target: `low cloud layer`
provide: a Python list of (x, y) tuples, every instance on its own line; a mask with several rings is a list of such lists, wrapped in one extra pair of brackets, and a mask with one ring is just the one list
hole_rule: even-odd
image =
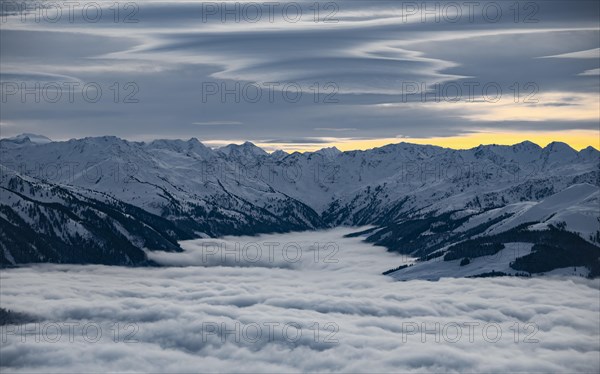
[[(13, 372), (199, 372), (309, 372), (597, 372), (600, 367), (598, 354), (600, 330), (597, 317), (600, 310), (598, 281), (558, 278), (443, 279), (437, 282), (416, 281), (396, 282), (380, 273), (407, 260), (362, 242), (357, 238), (342, 238), (350, 229), (337, 229), (332, 231), (239, 238), (230, 237), (217, 241), (225, 246), (205, 246), (206, 240), (183, 242), (184, 254), (156, 254), (153, 259), (174, 266), (161, 268), (132, 268), (93, 266), (48, 265), (2, 270), (1, 306), (43, 318), (38, 324), (2, 327), (0, 359), (2, 367)], [(227, 251), (224, 262), (215, 248)], [(257, 260), (258, 247), (266, 249)]]

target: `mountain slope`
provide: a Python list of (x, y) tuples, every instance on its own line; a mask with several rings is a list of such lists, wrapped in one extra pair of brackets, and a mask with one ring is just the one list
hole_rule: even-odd
[(24, 177), (2, 167), (3, 172), (0, 187), (2, 202), (0, 206), (0, 223), (2, 227), (0, 234), (0, 263), (5, 264), (14, 264), (32, 262), (96, 263), (118, 265), (150, 265), (143, 248), (149, 248), (170, 251), (182, 251), (176, 240), (185, 237), (192, 238), (192, 233), (183, 231), (164, 219), (122, 202), (100, 195), (95, 198), (82, 195), (81, 190), (54, 185)]
[[(540, 230), (551, 226), (574, 232), (593, 245), (600, 241), (598, 203), (600, 153), (591, 147), (578, 152), (563, 143), (552, 143), (543, 148), (529, 142), (508, 146), (489, 145), (464, 150), (400, 143), (364, 151), (343, 152), (332, 148), (315, 152), (287, 154), (283, 152), (267, 153), (250, 142), (211, 150), (197, 140), (159, 140), (148, 143), (130, 142), (114, 137), (74, 139), (66, 142), (33, 143), (28, 137), (0, 140), (2, 172), (1, 223), (7, 243), (16, 243), (18, 238), (28, 254), (11, 260), (5, 255), (2, 263), (78, 261), (75, 257), (49, 256), (63, 245), (74, 247), (80, 243), (74, 233), (81, 229), (75, 224), (86, 217), (71, 218), (58, 207), (92, 211), (91, 216), (105, 214), (106, 209), (146, 224), (146, 220), (161, 220), (158, 236), (143, 242), (130, 234), (106, 236), (110, 243), (124, 240), (138, 250), (114, 255), (120, 263), (143, 263), (143, 248), (177, 250), (176, 240), (190, 237), (232, 235), (319, 229), (339, 225), (376, 225), (367, 235), (366, 240), (412, 256), (423, 257), (462, 241), (508, 231), (524, 223), (533, 223), (529, 230)], [(20, 184), (49, 191), (50, 205), (38, 195), (23, 195)], [(88, 234), (106, 229), (85, 220)], [(41, 211), (30, 217), (14, 202)], [(43, 244), (35, 243), (33, 231), (47, 236)], [(60, 225), (46, 223), (49, 217), (60, 217)], [(80, 262), (98, 262), (97, 258), (86, 258)], [(32, 248), (48, 252), (41, 257)], [(110, 245), (105, 242), (98, 252)]]

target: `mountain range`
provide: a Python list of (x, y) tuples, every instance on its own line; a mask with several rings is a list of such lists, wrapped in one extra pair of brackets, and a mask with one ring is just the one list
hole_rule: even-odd
[[(191, 238), (312, 230), (341, 226), (369, 226), (356, 234), (370, 242), (409, 256), (411, 263), (392, 265), (385, 273), (400, 279), (415, 277), (431, 279), (448, 275), (477, 276), (545, 273), (567, 268), (587, 276), (600, 276), (600, 152), (592, 147), (577, 151), (561, 141), (542, 147), (528, 141), (511, 146), (485, 145), (465, 150), (401, 143), (360, 151), (340, 151), (334, 147), (306, 153), (266, 152), (250, 142), (211, 149), (196, 139), (134, 142), (108, 136), (56, 141), (38, 135), (27, 134), (0, 141), (0, 263), (4, 266), (37, 262), (86, 263), (141, 266), (155, 264), (146, 256), (147, 251), (182, 251), (177, 241)], [(517, 255), (498, 256), (510, 252)]]

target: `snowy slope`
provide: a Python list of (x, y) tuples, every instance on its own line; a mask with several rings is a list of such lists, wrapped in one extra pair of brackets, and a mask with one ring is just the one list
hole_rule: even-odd
[(49, 138), (42, 135), (33, 134), (29, 133), (25, 133), (9, 138), (6, 139), (18, 143), (29, 142), (37, 144), (44, 144), (52, 142), (53, 141)]
[[(189, 140), (158, 140), (146, 143), (126, 141), (115, 137), (74, 139), (64, 142), (35, 143), (26, 137), (0, 140), (1, 165), (18, 175), (65, 188), (75, 188), (80, 195), (93, 198), (97, 196), (137, 207), (150, 214), (167, 220), (181, 230), (199, 237), (317, 229), (340, 225), (376, 225), (379, 229), (371, 233), (366, 240), (419, 257), (468, 238), (499, 233), (529, 222), (533, 222), (532, 230), (553, 226), (576, 232), (591, 243), (599, 243), (598, 217), (600, 152), (590, 147), (578, 152), (563, 143), (554, 142), (543, 148), (527, 141), (513, 146), (481, 146), (467, 150), (455, 150), (432, 146), (401, 143), (363, 151), (342, 152), (334, 148), (304, 153), (267, 152), (249, 142), (212, 149), (193, 138)], [(0, 204), (14, 210), (2, 194)]]
[(0, 239), (0, 264), (13, 264), (33, 262), (90, 263), (129, 265), (145, 265), (150, 263), (142, 248), (160, 249), (167, 251), (181, 251), (177, 241), (181, 237), (192, 237), (192, 233), (182, 231), (163, 218), (149, 214), (140, 209), (92, 191), (46, 183), (36, 179), (21, 175), (0, 165), (2, 176), (0, 183)]

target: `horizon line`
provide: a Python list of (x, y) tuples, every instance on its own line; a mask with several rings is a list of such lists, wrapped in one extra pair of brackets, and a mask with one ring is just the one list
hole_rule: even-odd
[[(531, 143), (544, 150), (549, 144), (556, 143), (561, 143), (566, 145), (578, 152), (590, 148), (600, 152), (600, 146), (595, 146), (591, 144), (576, 146), (565, 141), (559, 140), (548, 140), (541, 143), (527, 139), (517, 140), (513, 143), (499, 142), (501, 143), (485, 143), (473, 144), (462, 146), (452, 146), (440, 144), (434, 140), (444, 139), (451, 143), (459, 137), (421, 138), (385, 138), (363, 139), (349, 139), (350, 141), (319, 143), (290, 143), (283, 140), (279, 142), (260, 140), (207, 140), (203, 141), (195, 136), (188, 138), (163, 138), (159, 137), (146, 140), (136, 140), (114, 135), (99, 135), (78, 137), (67, 139), (53, 139), (41, 134), (23, 133), (13, 136), (0, 136), (0, 140), (9, 140), (21, 136), (26, 136), (31, 135), (40, 136), (48, 139), (52, 142), (67, 142), (73, 140), (82, 140), (88, 138), (95, 138), (112, 137), (129, 142), (149, 144), (155, 141), (167, 140), (174, 141), (178, 140), (185, 141), (189, 141), (195, 139), (202, 144), (211, 149), (216, 150), (231, 145), (241, 145), (245, 143), (250, 143), (270, 154), (276, 151), (282, 151), (289, 154), (298, 153), (313, 153), (322, 150), (334, 148), (341, 152), (364, 151), (381, 148), (392, 145), (405, 144), (436, 147), (444, 149), (459, 150), (471, 150), (483, 146), (503, 146), (512, 147), (519, 144), (527, 143)], [(361, 147), (356, 143), (377, 143), (377, 145), (365, 147)], [(355, 148), (350, 148), (352, 143), (358, 146)], [(279, 147), (279, 145), (286, 145), (290, 147)], [(600, 132), (598, 132), (599, 142), (600, 144)], [(391, 140), (401, 140), (395, 142)], [(427, 143), (428, 140), (434, 141)], [(216, 145), (211, 146), (211, 143)], [(467, 137), (460, 137), (463, 139)]]

